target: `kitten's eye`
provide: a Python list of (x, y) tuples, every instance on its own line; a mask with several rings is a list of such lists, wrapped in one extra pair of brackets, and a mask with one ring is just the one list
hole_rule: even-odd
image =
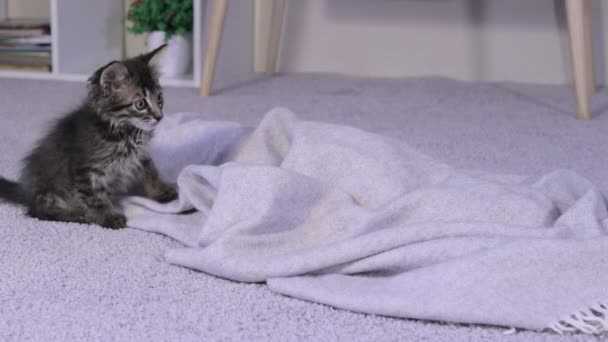
[(157, 100), (158, 106), (162, 108), (164, 103), (164, 101), (162, 93), (160, 93), (158, 94), (158, 98)]
[(143, 99), (139, 99), (134, 103), (135, 109), (140, 110), (138, 111), (144, 110), (147, 106), (147, 104), (145, 100)]

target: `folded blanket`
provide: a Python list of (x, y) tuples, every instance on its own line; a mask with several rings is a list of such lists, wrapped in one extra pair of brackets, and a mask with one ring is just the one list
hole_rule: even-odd
[(539, 178), (456, 169), (420, 153), (401, 142), (345, 126), (299, 121), (288, 109), (273, 109), (255, 129), (228, 122), (204, 122), (194, 113), (175, 114), (158, 127), (151, 151), (163, 176), (178, 181), (179, 200), (164, 205), (138, 196), (127, 199), (124, 204), (129, 226), (166, 235), (182, 242), (186, 246), (166, 252), (168, 262), (236, 281), (267, 283), (271, 290), (290, 296), (359, 312), (398, 317), (482, 324), (561, 332), (602, 333), (608, 331), (608, 216), (605, 197), (590, 181), (570, 171), (555, 171)]

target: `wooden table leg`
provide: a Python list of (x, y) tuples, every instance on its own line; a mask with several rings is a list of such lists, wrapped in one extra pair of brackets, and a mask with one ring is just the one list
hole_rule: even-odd
[(271, 74), (276, 72), (279, 53), (280, 44), (285, 5), (285, 0), (266, 0), (271, 2), (270, 15), (270, 27), (268, 37), (268, 51), (265, 72)]
[(207, 45), (201, 77), (200, 95), (205, 97), (211, 95), (212, 83), (214, 78), (218, 55), (219, 53), (221, 40), (223, 32), (223, 28), (228, 5), (228, 0), (212, 0), (210, 19), (208, 27)]
[(566, 0), (566, 8), (570, 38), (570, 45), (573, 77), (577, 106), (577, 118), (582, 119), (590, 119), (590, 100), (591, 96), (595, 90), (595, 80), (593, 68), (592, 43), (591, 36), (591, 18), (590, 0)]

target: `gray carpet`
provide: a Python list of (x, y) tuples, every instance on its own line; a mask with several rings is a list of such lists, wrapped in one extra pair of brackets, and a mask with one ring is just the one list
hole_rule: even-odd
[[(164, 250), (179, 244), (168, 238), (131, 229), (111, 231), (85, 225), (42, 222), (23, 217), (22, 209), (0, 203), (0, 341), (138, 340), (198, 341), (237, 340), (287, 341), (293, 340), (336, 341), (470, 340), (551, 341), (601, 339), (582, 335), (568, 336), (522, 331), (508, 337), (501, 328), (432, 323), (356, 314), (273, 294), (264, 285), (235, 283), (167, 264), (162, 257)], [(179, 111), (199, 111), (204, 118), (256, 123), (266, 111), (277, 105), (289, 107), (301, 118), (348, 124), (404, 140), (414, 147), (454, 166), (500, 172), (539, 175), (557, 168), (572, 169), (592, 180), (603, 189), (608, 189), (608, 93), (600, 93), (593, 98), (594, 120), (586, 122), (576, 121), (572, 113), (573, 101), (570, 88), (558, 86), (468, 83), (438, 78), (383, 80), (321, 75), (283, 75), (227, 89), (209, 99), (199, 99), (193, 89), (166, 89), (167, 113)], [(75, 104), (84, 93), (83, 83), (72, 83), (0, 79), (0, 175), (16, 178), (20, 160), (52, 119)]]

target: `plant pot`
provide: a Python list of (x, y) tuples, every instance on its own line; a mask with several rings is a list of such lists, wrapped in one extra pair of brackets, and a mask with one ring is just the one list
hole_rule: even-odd
[(192, 34), (178, 35), (173, 35), (168, 42), (165, 41), (165, 32), (159, 31), (149, 32), (146, 43), (148, 51), (151, 51), (165, 43), (168, 43), (168, 45), (160, 59), (158, 69), (162, 77), (177, 77), (182, 75), (189, 71), (192, 63)]

